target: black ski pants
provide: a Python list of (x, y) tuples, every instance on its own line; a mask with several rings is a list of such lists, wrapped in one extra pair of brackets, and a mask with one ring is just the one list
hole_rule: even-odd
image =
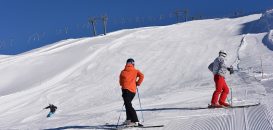
[(131, 120), (131, 122), (139, 122), (136, 112), (132, 105), (132, 103), (131, 103), (135, 95), (135, 93), (133, 93), (126, 89), (122, 89), (122, 95), (124, 102), (124, 103), (126, 110), (126, 120)]

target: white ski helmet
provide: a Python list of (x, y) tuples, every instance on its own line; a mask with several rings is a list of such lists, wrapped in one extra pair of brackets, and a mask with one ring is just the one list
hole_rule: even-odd
[(227, 56), (227, 52), (224, 50), (220, 50), (219, 55), (225, 57)]

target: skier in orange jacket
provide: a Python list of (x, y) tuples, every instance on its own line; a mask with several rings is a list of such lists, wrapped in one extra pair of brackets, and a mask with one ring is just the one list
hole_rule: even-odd
[(142, 126), (144, 125), (140, 124), (135, 110), (134, 109), (131, 103), (136, 93), (136, 87), (141, 85), (142, 82), (144, 78), (144, 75), (138, 70), (134, 68), (135, 63), (133, 59), (131, 58), (127, 60), (125, 68), (121, 71), (119, 81), (120, 85), (122, 88), (122, 95), (124, 102), (124, 103), (126, 110), (126, 120), (124, 123), (125, 125), (138, 126)]

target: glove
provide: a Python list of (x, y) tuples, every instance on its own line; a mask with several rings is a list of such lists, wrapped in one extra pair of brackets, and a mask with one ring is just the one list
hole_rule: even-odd
[(227, 69), (229, 72), (231, 68), (227, 68)]
[(234, 73), (233, 67), (230, 67), (226, 69), (231, 73), (229, 74), (232, 74)]

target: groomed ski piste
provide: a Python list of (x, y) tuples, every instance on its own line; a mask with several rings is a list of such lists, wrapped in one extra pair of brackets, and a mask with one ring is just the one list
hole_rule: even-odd
[[(111, 129), (104, 124), (116, 125), (120, 112), (121, 116), (120, 122), (125, 121), (125, 115), (120, 87), (118, 82), (120, 71), (124, 68), (127, 58), (134, 58), (136, 62), (136, 68), (143, 72), (145, 76), (143, 84), (139, 87), (139, 91), (144, 119), (143, 125), (164, 125), (164, 127), (148, 129), (177, 130), (273, 130), (273, 24), (273, 10), (261, 14), (257, 14), (236, 18), (230, 18), (199, 20), (165, 26), (150, 27), (122, 30), (110, 33), (105, 36), (99, 36), (90, 38), (68, 39), (21, 54), (12, 56), (0, 56), (0, 129), (38, 130), (97, 129)], [(236, 70), (235, 74), (226, 76), (227, 83), (232, 90), (233, 104), (248, 104), (261, 102), (259, 106), (245, 108), (219, 109), (194, 109), (201, 107), (206, 107), (210, 102), (212, 94), (215, 89), (212, 73), (206, 68), (218, 55), (220, 49), (228, 51), (227, 65), (233, 65)], [(49, 110), (42, 110), (50, 103), (59, 107), (53, 117), (45, 118)], [(137, 112), (139, 119), (143, 121), (137, 95), (132, 103)], [(142, 128), (129, 128), (133, 130)], [(231, 98), (229, 93), (229, 102)]]

